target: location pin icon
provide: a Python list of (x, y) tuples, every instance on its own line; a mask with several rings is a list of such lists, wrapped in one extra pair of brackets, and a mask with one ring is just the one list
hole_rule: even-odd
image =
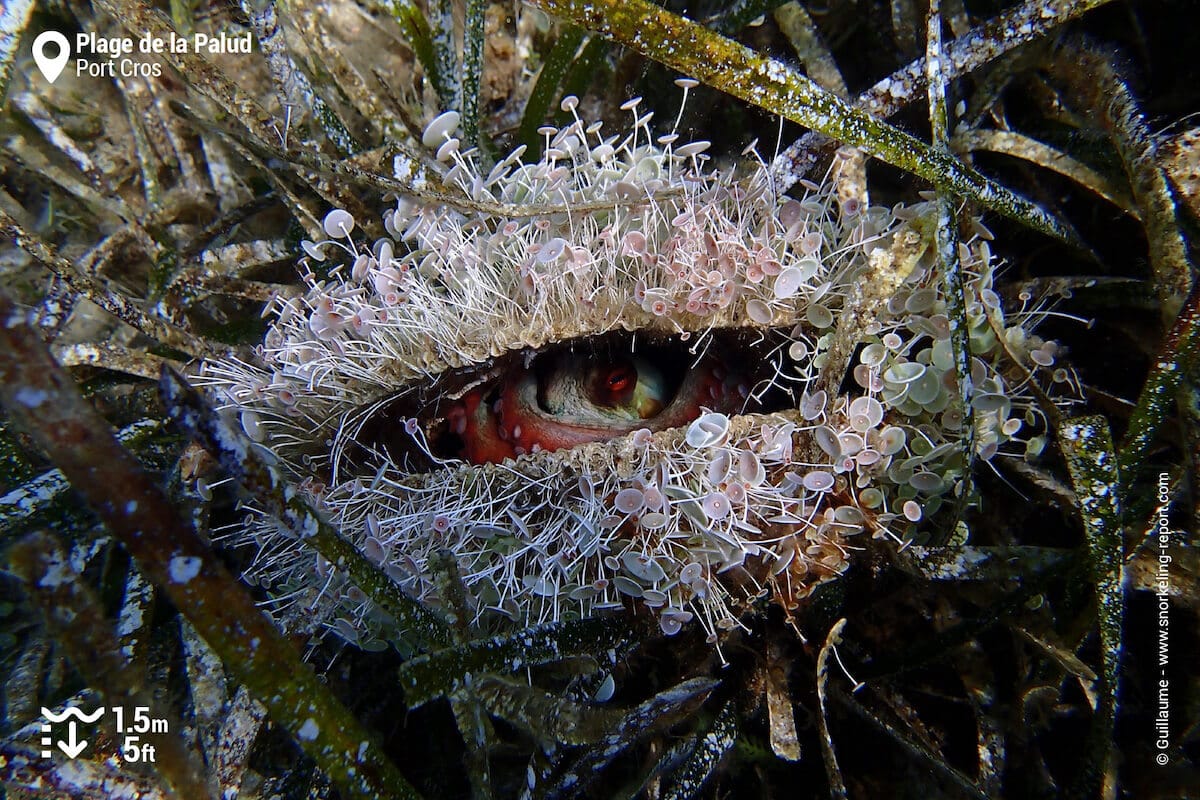
[[(62, 72), (71, 57), (69, 40), (61, 33), (51, 30), (47, 30), (36, 37), (33, 44), (33, 56), (37, 66), (45, 78), (52, 84)], [(48, 44), (53, 45), (57, 48), (57, 55), (50, 56), (45, 53)]]

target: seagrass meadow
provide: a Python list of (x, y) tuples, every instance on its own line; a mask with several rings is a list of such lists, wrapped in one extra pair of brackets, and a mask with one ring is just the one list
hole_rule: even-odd
[(1184, 0), (743, 0), (736, 2), (397, 0), (7, 1), (0, 20), (0, 798), (649, 798), (1178, 798), (1200, 796), (1197, 520), (1200, 516), (1200, 294), (1195, 271), (1200, 205), (1200, 7)]

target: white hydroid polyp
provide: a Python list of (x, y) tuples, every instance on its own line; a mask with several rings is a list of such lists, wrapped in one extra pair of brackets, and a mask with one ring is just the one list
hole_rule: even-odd
[[(388, 237), (371, 243), (353, 239), (354, 219), (339, 209), (325, 219), (332, 240), (304, 248), (336, 265), (322, 279), (308, 272), (306, 295), (273, 303), (273, 323), (254, 363), (223, 361), (206, 363), (202, 377), (240, 417), (251, 439), (271, 452), (351, 540), (408, 593), (436, 607), (440, 602), (429, 562), (439, 550), (453, 552), (475, 614), (533, 623), (630, 605), (655, 616), (668, 636), (695, 620), (714, 638), (765, 593), (787, 610), (848, 568), (864, 534), (904, 541), (962, 489), (961, 424), (947, 306), (922, 205), (840, 213), (831, 188), (811, 183), (800, 198), (779, 196), (761, 160), (725, 167), (708, 158), (709, 143), (654, 135), (639, 99), (626, 104), (633, 128), (609, 136), (576, 116), (578, 103), (567, 98), (561, 106), (576, 118), (563, 128), (545, 128), (546, 150), (535, 163), (521, 162), (523, 147), (489, 169), (452, 142), (459, 118), (450, 111), (429, 123), (424, 140), (443, 162), (444, 204), (402, 198), (383, 214)], [(774, 383), (795, 390), (796, 409), (735, 417), (709, 410), (685, 426), (480, 466), (445, 460), (416, 475), (380, 452), (368, 470), (356, 472), (346, 457), (367, 420), (387, 412), (389, 400), (453, 369), (486, 367), (503, 355), (619, 330), (679, 337), (700, 354), (714, 331), (731, 327), (783, 336)], [(986, 241), (963, 244), (978, 456), (989, 459), (1038, 429), (1038, 411), (1005, 363), (1014, 357), (1043, 385), (1062, 350), (1031, 333), (1040, 308), (1005, 315), (992, 289), (994, 264)], [(312, 609), (343, 636), (370, 645), (387, 623), (346, 580), (269, 519), (252, 514), (236, 537), (261, 549), (249, 576), (270, 586), (282, 604)], [(887, 258), (905, 254), (910, 272), (875, 320), (849, 332), (858, 347), (851, 393), (833, 397), (814, 385), (851, 289)], [(427, 451), (426, 430), (413, 419), (382, 420)]]

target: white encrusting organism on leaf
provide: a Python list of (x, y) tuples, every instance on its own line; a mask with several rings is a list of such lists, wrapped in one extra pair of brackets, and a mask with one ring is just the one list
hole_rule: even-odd
[[(614, 134), (577, 116), (578, 101), (567, 97), (568, 126), (543, 128), (544, 152), (538, 161), (526, 164), (522, 147), (489, 168), (456, 138), (457, 114), (441, 114), (427, 128), (423, 143), (436, 153), (445, 203), (401, 197), (382, 217), (387, 237), (363, 243), (350, 214), (336, 209), (324, 220), (329, 241), (306, 244), (308, 293), (272, 304), (273, 323), (255, 362), (206, 363), (201, 380), (218, 392), (254, 442), (270, 452), (355, 544), (411, 595), (439, 606), (431, 557), (452, 552), (474, 613), (533, 623), (631, 605), (654, 615), (668, 636), (695, 620), (713, 636), (734, 626), (751, 601), (768, 595), (787, 610), (850, 566), (865, 537), (910, 538), (943, 504), (963, 494), (962, 423), (947, 310), (925, 205), (839, 209), (832, 187), (806, 183), (800, 197), (779, 196), (762, 160), (715, 168), (706, 141), (684, 142), (675, 130), (656, 137), (640, 100), (625, 104), (632, 126)], [(1038, 310), (1006, 315), (992, 286), (994, 265), (987, 242), (977, 235), (962, 246), (977, 458), (1039, 449), (1041, 421), (1021, 374), (1050, 385), (1059, 349), (1031, 332)], [(386, 624), (359, 591), (270, 519), (252, 515), (236, 538), (260, 547), (250, 576), (268, 583), (282, 602), (315, 606), (340, 634), (368, 645)], [(899, 287), (867, 322), (851, 331), (850, 391), (820, 383), (848, 298), (886, 266), (899, 276)]]

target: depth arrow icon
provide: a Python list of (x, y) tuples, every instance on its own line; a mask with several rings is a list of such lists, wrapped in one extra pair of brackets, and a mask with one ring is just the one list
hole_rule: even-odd
[(87, 739), (77, 741), (77, 729), (75, 721), (70, 721), (69, 725), (68, 742), (58, 741), (57, 746), (71, 759), (76, 757), (87, 747), (88, 743)]

